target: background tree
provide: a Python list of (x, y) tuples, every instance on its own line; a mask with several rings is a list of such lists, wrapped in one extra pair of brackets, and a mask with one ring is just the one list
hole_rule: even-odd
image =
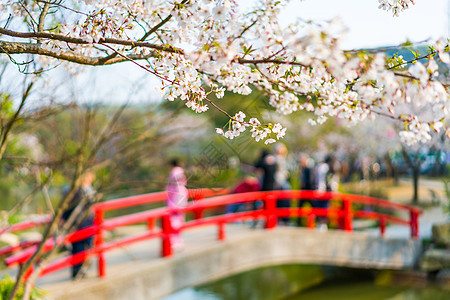
[[(63, 236), (77, 228), (77, 224), (69, 220), (61, 229), (59, 225), (62, 213), (73, 194), (79, 187), (81, 177), (87, 172), (94, 171), (98, 173), (100, 183), (97, 187), (101, 193), (106, 186), (109, 195), (123, 193), (123, 188), (132, 189), (137, 186), (146, 188), (146, 191), (163, 188), (165, 184), (165, 174), (158, 172), (154, 172), (144, 179), (139, 172), (130, 172), (130, 167), (139, 166), (143, 164), (154, 163), (151, 168), (162, 170), (166, 161), (161, 158), (163, 149), (173, 144), (179, 143), (186, 135), (204, 131), (205, 122), (177, 111), (162, 113), (156, 109), (142, 109), (141, 107), (85, 106), (72, 105), (59, 113), (52, 115), (33, 126), (29, 126), (25, 132), (37, 138), (39, 146), (47, 150), (39, 159), (33, 160), (26, 156), (21, 157), (29, 160), (27, 167), (31, 170), (38, 168), (45, 169), (48, 177), (50, 188), (53, 192), (53, 198), (61, 200), (52, 203), (44, 212), (50, 212), (54, 204), (54, 218), (43, 234), (43, 240), (34, 256), (21, 269), (17, 277), (15, 293), (22, 282), (24, 273), (33, 265), (34, 271), (26, 284), (26, 295), (45, 263), (60, 249), (61, 245), (46, 253), (42, 253), (43, 242), (50, 236)], [(68, 196), (60, 199), (61, 184), (67, 184), (71, 187)], [(52, 182), (53, 178), (60, 179)]]

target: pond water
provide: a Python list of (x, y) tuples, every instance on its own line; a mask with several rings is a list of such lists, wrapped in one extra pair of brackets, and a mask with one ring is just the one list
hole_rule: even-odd
[(276, 300), (280, 299), (289, 300), (330, 300), (377, 300), (381, 299), (402, 300), (450, 300), (450, 290), (438, 285), (419, 283), (413, 281), (400, 283), (396, 280), (392, 280), (391, 273), (366, 270), (358, 270), (342, 268), (305, 265), (282, 265), (284, 266), (268, 267), (250, 271), (200, 286), (184, 289), (163, 299), (166, 300)]

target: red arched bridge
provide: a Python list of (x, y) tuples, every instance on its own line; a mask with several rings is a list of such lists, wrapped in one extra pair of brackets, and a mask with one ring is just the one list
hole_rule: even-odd
[[(419, 208), (365, 196), (326, 192), (296, 190), (255, 192), (236, 194), (228, 194), (226, 190), (197, 189), (188, 191), (192, 200), (187, 207), (176, 211), (185, 213), (189, 220), (178, 231), (183, 232), (199, 227), (212, 226), (217, 228), (217, 239), (224, 242), (227, 238), (227, 224), (243, 221), (261, 220), (264, 225), (266, 235), (278, 226), (277, 219), (285, 217), (305, 217), (307, 229), (291, 228), (290, 236), (294, 230), (302, 230), (308, 233), (309, 238), (322, 236), (314, 230), (307, 230), (315, 228), (316, 218), (326, 217), (337, 230), (328, 230), (340, 234), (336, 241), (344, 237), (353, 232), (353, 221), (359, 219), (375, 220), (379, 228), (379, 235), (376, 239), (382, 242), (387, 239), (383, 238), (388, 223), (410, 227), (410, 239), (406, 236), (404, 240), (411, 241), (417, 240), (419, 235), (418, 228), (419, 216), (422, 212)], [(92, 207), (95, 217), (94, 225), (63, 236), (53, 237), (44, 242), (44, 252), (48, 251), (58, 244), (62, 243), (67, 244), (94, 236), (94, 246), (86, 251), (53, 260), (41, 270), (40, 277), (82, 262), (91, 257), (97, 257), (98, 277), (107, 276), (107, 263), (105, 254), (112, 250), (148, 240), (160, 239), (160, 257), (171, 257), (174, 253), (170, 237), (174, 233), (170, 217), (176, 210), (163, 206), (167, 198), (167, 192), (158, 192), (113, 200), (100, 203)], [(23, 242), (18, 245), (0, 248), (0, 254), (8, 267), (23, 264), (36, 252), (38, 240), (33, 242)], [(328, 208), (302, 207), (278, 208), (276, 204), (278, 199), (330, 201)], [(145, 231), (138, 234), (112, 239), (105, 240), (105, 233), (121, 227), (143, 223), (147, 224)], [(20, 231), (47, 224), (51, 220), (51, 216), (44, 216), (40, 218), (13, 225), (0, 231), (0, 233)], [(104, 213), (159, 202), (161, 207), (115, 217), (106, 218)], [(226, 207), (238, 203), (246, 204), (247, 210), (231, 213), (226, 213)], [(411, 258), (396, 267), (411, 267), (414, 263), (414, 256)], [(336, 264), (353, 266), (351, 259), (345, 261)], [(368, 250), (357, 250), (350, 246), (352, 254), (363, 252)], [(303, 257), (303, 260), (310, 259), (312, 263), (321, 261)], [(262, 205), (251, 205), (258, 200)], [(380, 267), (393, 267), (385, 264)], [(323, 263), (331, 263), (328, 259)]]

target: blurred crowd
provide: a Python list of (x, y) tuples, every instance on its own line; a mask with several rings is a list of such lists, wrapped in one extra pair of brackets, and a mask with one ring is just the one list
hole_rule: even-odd
[[(297, 159), (288, 158), (288, 151), (286, 145), (279, 143), (273, 147), (272, 151), (264, 150), (253, 166), (246, 166), (246, 170), (253, 175), (244, 177), (234, 186), (233, 191), (235, 193), (258, 191), (285, 190), (296, 189), (326, 191), (337, 192), (338, 190), (342, 168), (341, 163), (337, 160), (333, 154), (327, 154), (320, 156), (315, 160), (307, 154), (303, 153), (299, 155)], [(329, 201), (317, 201), (311, 199), (300, 201), (299, 206), (304, 206), (307, 202), (309, 206), (320, 208), (327, 208)], [(293, 204), (291, 199), (277, 199), (277, 208), (289, 208)], [(247, 209), (243, 203), (238, 203), (228, 206), (228, 212), (235, 212)], [(279, 219), (279, 223), (283, 225), (288, 225), (291, 220), (287, 217), (283, 217)], [(318, 218), (318, 226), (326, 224), (327, 220), (324, 218)], [(299, 172), (298, 176), (292, 176), (294, 172)], [(293, 182), (293, 178), (297, 178), (299, 182)], [(256, 202), (256, 206), (263, 204)]]

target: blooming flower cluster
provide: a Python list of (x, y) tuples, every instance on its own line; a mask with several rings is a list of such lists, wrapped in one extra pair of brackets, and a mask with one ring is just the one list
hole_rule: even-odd
[[(33, 30), (27, 37), (34, 48), (29, 52), (34, 54), (36, 45), (40, 47), (37, 59), (48, 65), (50, 58), (85, 64), (103, 64), (131, 60), (161, 80), (160, 91), (168, 101), (180, 100), (198, 114), (212, 107), (220, 108), (220, 101), (226, 101), (225, 92), (249, 95), (255, 88), (267, 94), (270, 103), (280, 114), (290, 114), (300, 110), (311, 111), (315, 116), (308, 121), (313, 125), (323, 123), (330, 117), (342, 118), (354, 123), (379, 116), (396, 119), (405, 124), (405, 129), (401, 136), (405, 143), (427, 142), (432, 131), (447, 130), (449, 99), (446, 85), (442, 84), (436, 59), (450, 64), (448, 41), (444, 39), (436, 41), (430, 50), (427, 63), (417, 60), (409, 62), (399, 56), (388, 60), (383, 53), (357, 53), (343, 50), (340, 45), (346, 30), (338, 19), (317, 23), (304, 20), (286, 27), (278, 23), (280, 11), (289, 0), (258, 0), (253, 8), (242, 8), (236, 0), (163, 1), (119, 0), (90, 0), (71, 2), (48, 2), (53, 13), (45, 15), (43, 3), (7, 0), (5, 5), (0, 4), (0, 20), (9, 20), (9, 28), (19, 32), (25, 29), (15, 19), (47, 20), (40, 27), (47, 36), (33, 36)], [(287, 130), (280, 124), (263, 124), (251, 115), (249, 121), (243, 111), (233, 116), (229, 115), (229, 123), (216, 131), (231, 140), (248, 129), (255, 140), (271, 144), (284, 136)], [(379, 0), (380, 7), (396, 15), (413, 4), (413, 0)], [(0, 32), (12, 39), (23, 40), (22, 35)], [(412, 103), (420, 109), (418, 113), (411, 109)], [(211, 94), (222, 100), (211, 100)]]
[(394, 16), (399, 16), (400, 12), (404, 11), (406, 9), (410, 7), (408, 6), (415, 4), (413, 0), (378, 0), (379, 4), (379, 9), (381, 9), (392, 12)]
[(225, 132), (223, 128), (216, 128), (216, 132), (230, 139), (237, 137), (249, 127), (253, 137), (257, 142), (261, 140), (265, 140), (265, 144), (269, 144), (274, 143), (279, 139), (284, 137), (286, 133), (286, 129), (279, 123), (274, 124), (262, 125), (260, 121), (256, 118), (252, 118), (247, 122), (245, 121), (246, 115), (241, 111), (234, 116), (230, 120), (224, 127), (229, 127)]

